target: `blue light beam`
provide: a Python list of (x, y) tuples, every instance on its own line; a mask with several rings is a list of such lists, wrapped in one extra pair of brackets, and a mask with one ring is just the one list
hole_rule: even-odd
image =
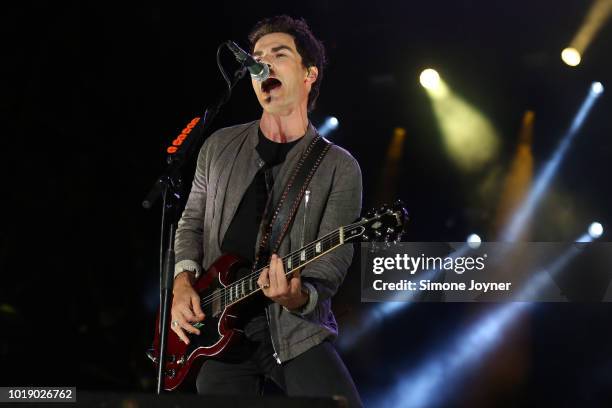
[[(375, 401), (366, 401), (368, 406), (387, 408), (423, 408), (443, 405), (459, 386), (468, 369), (476, 366), (504, 339), (504, 335), (523, 310), (529, 309), (533, 304), (532, 302), (513, 301), (499, 306), (460, 334), (441, 352), (435, 354), (421, 366), (406, 375), (389, 391)], [(581, 251), (582, 247), (571, 245), (566, 252), (547, 267), (537, 272), (527, 283), (517, 295), (517, 299), (532, 298), (552, 283), (551, 277), (560, 271)], [(586, 233), (574, 242), (590, 242), (594, 240)]]
[(335, 117), (333, 116), (329, 116), (325, 121), (319, 128), (318, 131), (320, 135), (325, 137), (333, 131), (338, 128), (339, 124), (339, 120)]
[[(345, 334), (338, 339), (338, 347), (344, 351), (350, 351), (366, 334), (370, 334), (383, 324), (384, 321), (394, 316), (398, 313), (409, 308), (413, 303), (411, 299), (418, 295), (415, 291), (407, 294), (403, 293), (394, 295), (399, 300), (395, 301), (393, 297), (390, 300), (376, 304), (368, 311), (364, 317), (359, 320), (359, 325), (352, 327), (348, 327)], [(472, 242), (459, 247), (456, 251), (449, 255), (450, 258), (455, 258), (463, 256), (473, 246)], [(427, 280), (435, 280), (440, 272), (437, 268), (424, 271), (420, 279)]]
[(550, 184), (570, 146), (598, 97), (603, 93), (603, 85), (599, 82), (593, 82), (586, 98), (575, 117), (569, 129), (563, 137), (552, 157), (545, 165), (536, 178), (533, 187), (524, 201), (515, 213), (501, 235), (501, 241), (514, 242), (519, 238), (534, 211)]

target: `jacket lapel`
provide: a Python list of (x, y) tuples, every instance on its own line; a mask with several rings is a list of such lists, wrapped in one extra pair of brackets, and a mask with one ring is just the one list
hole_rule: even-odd
[(259, 168), (260, 159), (255, 149), (258, 139), (259, 121), (256, 121), (247, 131), (245, 137), (238, 140), (228, 150), (228, 154), (219, 161), (220, 166), (225, 166), (219, 179), (218, 189), (215, 201), (216, 208), (221, 209), (219, 228), (217, 236), (219, 248), (220, 248), (227, 230), (235, 214), (243, 196)]
[[(221, 166), (225, 166), (220, 175), (215, 200), (215, 207), (221, 209), (218, 237), (218, 247), (220, 248), (226, 233), (233, 219), (244, 194), (252, 182), (255, 175), (263, 163), (256, 150), (258, 139), (259, 121), (255, 121), (246, 133), (245, 138), (240, 138), (233, 143), (227, 155), (219, 162)], [(309, 123), (308, 130), (295, 147), (291, 149), (282, 165), (275, 172), (273, 191), (273, 203), (276, 204), (294, 168), (305, 149), (318, 133), (313, 125)], [(261, 227), (257, 239), (259, 243), (261, 232)], [(281, 177), (277, 177), (280, 173)]]

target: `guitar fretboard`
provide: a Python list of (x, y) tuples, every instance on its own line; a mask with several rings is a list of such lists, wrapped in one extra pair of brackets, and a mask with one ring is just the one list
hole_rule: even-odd
[[(311, 262), (317, 258), (333, 250), (344, 243), (344, 228), (342, 227), (282, 258), (283, 266), (286, 275), (287, 275)], [(256, 284), (261, 273), (269, 264), (262, 268), (237, 281), (232, 284), (220, 289), (221, 309), (238, 302), (256, 292), (262, 289)]]

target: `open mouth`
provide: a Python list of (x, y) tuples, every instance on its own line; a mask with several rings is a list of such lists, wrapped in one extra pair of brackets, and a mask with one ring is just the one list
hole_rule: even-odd
[(274, 78), (271, 77), (262, 82), (261, 87), (262, 91), (265, 93), (269, 93), (274, 89), (278, 88), (283, 85), (282, 84), (278, 79)]

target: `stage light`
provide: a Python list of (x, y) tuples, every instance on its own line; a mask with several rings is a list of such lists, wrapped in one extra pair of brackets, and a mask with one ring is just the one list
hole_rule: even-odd
[(589, 236), (593, 239), (596, 239), (602, 236), (603, 232), (603, 227), (601, 223), (597, 222), (594, 222), (589, 226), (588, 231)]
[(601, 82), (593, 82), (591, 86), (591, 92), (596, 95), (603, 93), (604, 89), (603, 84), (602, 86)]
[[(496, 236), (498, 236), (502, 229), (527, 195), (533, 179), (534, 160), (532, 150), (533, 135), (535, 116), (534, 112), (529, 110), (524, 113), (521, 127), (518, 138), (519, 140), (514, 158), (511, 163), (510, 168), (505, 177), (502, 192), (499, 199), (495, 223)], [(524, 233), (529, 232), (525, 230)]]
[(367, 406), (402, 408), (425, 408), (435, 406), (452, 406), (450, 399), (457, 394), (464, 384), (462, 380), (472, 374), (471, 370), (479, 369), (487, 356), (498, 346), (507, 340), (507, 332), (526, 310), (533, 306), (532, 299), (554, 284), (553, 277), (564, 269), (581, 251), (582, 247), (572, 245), (549, 265), (535, 273), (520, 290), (513, 301), (501, 303), (490, 312), (486, 313), (449, 341), (446, 346), (439, 347), (420, 364), (415, 365), (414, 361), (408, 362), (406, 371), (400, 375), (396, 373), (392, 376), (398, 380), (382, 394), (365, 401)]
[(485, 115), (474, 106), (457, 95), (434, 70), (428, 69), (421, 74), (421, 82), (430, 98), (433, 108), (447, 152), (460, 168), (468, 172), (478, 170), (494, 159), (498, 152), (499, 146), (499, 138), (493, 125)]
[(319, 127), (318, 131), (321, 136), (327, 136), (329, 133), (338, 128), (339, 124), (339, 120), (335, 117), (334, 116), (330, 116), (326, 118), (326, 119), (320, 127)]
[(547, 191), (563, 160), (568, 153), (572, 143), (579, 131), (592, 107), (602, 92), (603, 87), (600, 83), (596, 82), (591, 85), (591, 87), (584, 101), (573, 119), (569, 128), (565, 134), (561, 139), (552, 156), (544, 166), (535, 179), (532, 187), (527, 196), (513, 215), (511, 219), (502, 232), (500, 240), (510, 242), (517, 241), (529, 223), (529, 221), (535, 210)]
[(406, 139), (406, 129), (397, 126), (393, 131), (393, 135), (390, 141), (385, 159), (382, 165), (382, 171), (380, 175), (380, 180), (377, 184), (376, 198), (376, 202), (393, 202), (397, 194), (397, 188), (402, 184), (400, 179), (399, 179), (402, 167), (402, 158), (404, 150), (404, 142)]
[(564, 62), (568, 65), (573, 67), (578, 65), (579, 64), (581, 60), (581, 56), (579, 52), (574, 48), (568, 47), (563, 50), (561, 54), (561, 57), (563, 61)]
[(473, 249), (477, 249), (480, 245), (481, 244), (481, 240), (480, 236), (474, 233), (470, 235), (467, 238), (466, 242), (468, 243), (469, 247)]
[(339, 123), (338, 119), (336, 117), (332, 116), (327, 119), (327, 120), (330, 126), (334, 129), (338, 127)]
[(570, 66), (574, 66), (578, 64), (588, 48), (593, 42), (599, 31), (604, 27), (612, 12), (612, 0), (593, 0), (588, 11), (585, 15), (583, 22), (570, 43), (567, 48), (563, 50), (562, 57), (563, 61)]
[[(361, 318), (357, 324), (345, 328), (346, 335), (339, 338), (338, 347), (345, 351), (351, 350), (363, 337), (374, 334), (378, 328), (383, 325), (386, 320), (392, 318), (397, 314), (406, 310), (414, 303), (414, 299), (418, 293), (414, 291), (407, 294), (399, 293), (393, 297), (384, 302), (374, 304), (370, 310)], [(425, 280), (435, 280), (439, 275), (442, 270), (436, 269), (428, 269), (422, 274), (420, 279)], [(459, 258), (466, 254), (469, 250), (469, 244), (467, 245), (462, 245), (448, 256), (452, 258)]]
[(440, 86), (440, 77), (437, 71), (433, 69), (429, 68), (423, 71), (420, 75), (419, 79), (422, 86), (427, 89), (432, 90), (437, 90)]

